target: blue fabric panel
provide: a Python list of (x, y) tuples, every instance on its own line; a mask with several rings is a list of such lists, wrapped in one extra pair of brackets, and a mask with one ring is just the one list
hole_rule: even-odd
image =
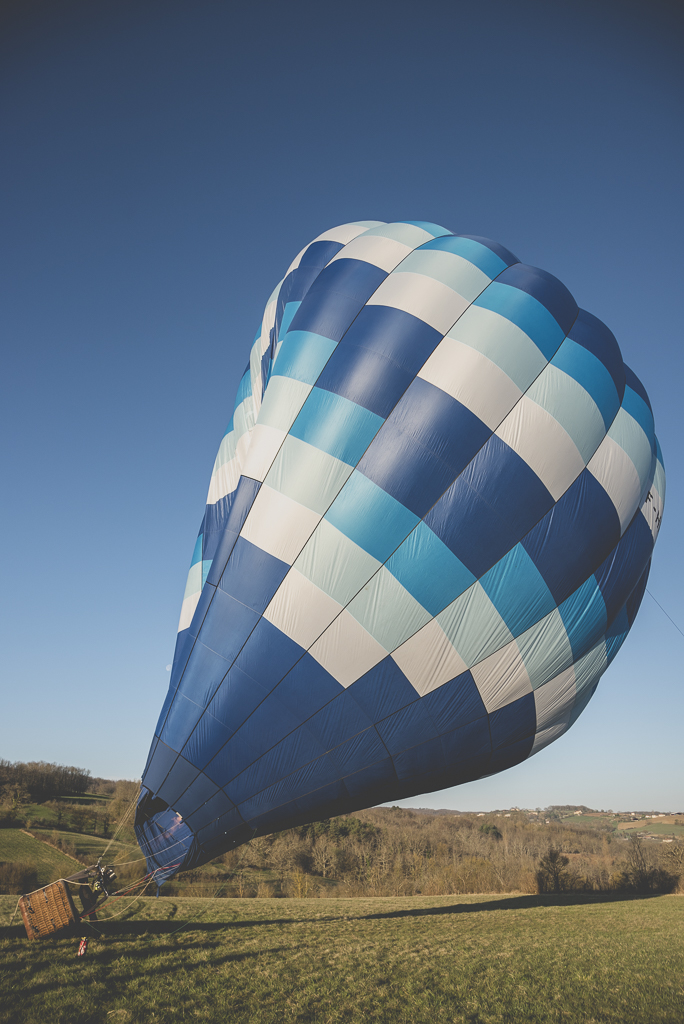
[(419, 518), (379, 487), (355, 470), (324, 517), (349, 538), (378, 560), (384, 562), (419, 522)]
[(289, 301), (285, 304), (280, 321), (276, 320), (276, 325), (277, 329), (276, 336), (277, 340), (281, 341), (288, 331), (293, 318), (301, 304), (301, 301)]
[(519, 635), (554, 609), (556, 604), (544, 580), (522, 545), (518, 544), (509, 552), (490, 570), (482, 577), (481, 582), (483, 588), (508, 627), (513, 636)]
[(625, 378), (626, 386), (628, 386), (642, 399), (652, 413), (650, 401), (647, 393), (641, 381), (631, 369), (631, 368), (624, 364)]
[(260, 684), (268, 693), (302, 656), (304, 652), (302, 648), (267, 620), (261, 618), (236, 661), (235, 666)]
[(209, 763), (203, 769), (206, 775), (216, 782), (220, 786), (225, 788), (231, 779), (244, 773), (250, 765), (257, 761), (261, 753), (261, 749), (253, 749), (239, 733), (234, 735), (229, 743), (222, 747)]
[(214, 717), (209, 711), (205, 711), (199, 720), (182, 751), (185, 758), (199, 768), (204, 769), (207, 765), (225, 745), (235, 731), (236, 725), (228, 726)]
[[(473, 305), (488, 309), (506, 318), (526, 333), (547, 359), (551, 358), (564, 339), (564, 332), (555, 319), (543, 304), (525, 291), (506, 284), (500, 284), (500, 278), (485, 289), (474, 301)], [(521, 266), (517, 265), (503, 272), (502, 277)]]
[(202, 804), (195, 804), (196, 810), (187, 818), (186, 822), (192, 830), (196, 833), (210, 822), (219, 818), (234, 809), (234, 805), (232, 803), (222, 790), (218, 790), (212, 798)]
[(519, 259), (501, 244), (486, 237), (463, 234), (455, 237), (462, 239), (468, 239), (479, 243), (483, 246), (490, 249), (494, 253), (509, 266), (520, 262)]
[(626, 602), (626, 610), (628, 619), (630, 629), (634, 621), (644, 595), (646, 589), (651, 563), (650, 559), (640, 579)]
[[(240, 836), (239, 842), (247, 842), (253, 831), (247, 827), (237, 808), (232, 808), (218, 819), (218, 821), (213, 821), (197, 832), (198, 842), (204, 844), (209, 842), (218, 835), (222, 839), (235, 828)], [(222, 843), (221, 850), (225, 850), (227, 846)]]
[(229, 666), (236, 657), (259, 619), (259, 614), (233, 598), (218, 588), (200, 630), (199, 638), (205, 646), (219, 654), (227, 661)]
[(250, 397), (252, 393), (251, 384), (250, 368), (248, 363), (247, 367), (239, 383), (235, 401), (235, 409), (237, 409), (247, 397)]
[(595, 576), (605, 602), (609, 623), (613, 619), (639, 581), (651, 558), (653, 547), (653, 537), (644, 517), (638, 512), (615, 549), (597, 570)]
[(158, 738), (161, 733), (169, 709), (177, 691), (177, 687), (170, 686), (167, 692), (162, 709), (155, 728), (155, 734)]
[(178, 750), (182, 749), (185, 743), (200, 717), (202, 713), (202, 708), (187, 698), (177, 693), (175, 699), (172, 704), (161, 732), (161, 739), (170, 746)]
[(363, 306), (387, 275), (385, 271), (366, 262), (342, 258), (325, 267), (312, 285), (290, 325), (290, 330), (303, 330), (322, 335), (334, 341), (339, 341)]
[(498, 279), (499, 284), (515, 287), (532, 296), (548, 310), (560, 328), (563, 335), (567, 335), (578, 315), (578, 307), (571, 293), (557, 278), (545, 271), (525, 264), (518, 263), (503, 272)]
[(191, 561), (191, 566), (198, 562), (202, 559), (202, 534), (201, 532), (197, 538)]
[(286, 708), (295, 713), (305, 709), (308, 715), (314, 714), (343, 691), (342, 686), (307, 652), (302, 657), (279, 684), (277, 690), (277, 696)]
[(470, 671), (466, 671), (421, 698), (421, 705), (430, 716), (440, 734), (459, 728), (473, 721), (486, 717), (486, 710), (479, 692)]
[(270, 339), (268, 347), (261, 357), (261, 381), (262, 393), (265, 392), (271, 372), (273, 361), (275, 357), (275, 352), (277, 339), (275, 329), (270, 330)]
[(437, 737), (439, 731), (422, 700), (418, 699), (398, 712), (376, 724), (378, 732), (389, 753), (393, 756), (426, 740)]
[(620, 535), (620, 525), (614, 505), (604, 490), (588, 470), (584, 470), (554, 507), (523, 540), (523, 545), (544, 578), (556, 601), (559, 605), (592, 574), (618, 542)]
[(145, 773), (143, 783), (154, 795), (165, 779), (178, 755), (177, 751), (172, 749), (159, 740), (154, 755)]
[(329, 817), (346, 812), (349, 808), (349, 797), (342, 780), (337, 780), (332, 783), (297, 798), (295, 802), (299, 814), (304, 814), (304, 821), (310, 821), (313, 817), (318, 818), (325, 812)]
[(159, 737), (155, 735), (151, 744), (144, 770), (143, 769), (142, 777), (145, 776), (150, 765), (156, 749), (157, 745), (159, 741)]
[[(199, 633), (207, 612), (213, 600), (215, 592), (215, 587), (205, 581), (205, 585), (202, 590), (188, 630), (189, 636), (193, 637), (193, 642)], [(178, 674), (175, 670), (176, 667), (174, 658), (174, 667), (172, 670), (172, 679), (177, 676), (180, 677), (180, 664)], [(186, 662), (191, 656), (192, 646), (187, 649), (187, 655)]]
[(205, 776), (200, 774), (191, 785), (174, 803), (174, 809), (186, 819), (199, 807), (204, 804), (214, 796), (218, 792), (216, 784)]
[(472, 573), (478, 578), (500, 560), (544, 515), (553, 506), (553, 498), (530, 467), (495, 434), (486, 443), (470, 464), (425, 518), (426, 523)]
[[(275, 778), (287, 773), (306, 761), (324, 752), (323, 748), (310, 733), (303, 733), (300, 727), (304, 716), (303, 709), (296, 713), (289, 710), (272, 692), (267, 701), (260, 705), (241, 727), (238, 733), (252, 746), (260, 750), (263, 754), (260, 763), (265, 770), (268, 764), (277, 763), (279, 772)], [(303, 750), (301, 757), (305, 760), (292, 763), (293, 759), (297, 760)]]
[(363, 309), (343, 339), (341, 347), (350, 344), (386, 357), (414, 376), (437, 346), (442, 339), (442, 334), (416, 316), (394, 307), (379, 305), (369, 305)]
[(382, 354), (354, 344), (345, 338), (343, 343), (338, 345), (316, 381), (317, 386), (346, 398), (383, 418), (389, 414), (414, 377), (414, 373)]
[(552, 364), (574, 379), (585, 389), (595, 402), (600, 412), (607, 431), (619, 409), (619, 397), (612, 377), (604, 365), (584, 347), (570, 338), (566, 338), (554, 356)]
[(241, 536), (236, 543), (220, 582), (219, 589), (225, 592), (254, 611), (262, 615), (289, 570), (289, 565), (253, 544)]
[(300, 768), (287, 777), (279, 780), (273, 784), (267, 784), (272, 781), (263, 777), (268, 787), (258, 791), (250, 784), (242, 784), (239, 778), (227, 788), (230, 796), (234, 791), (244, 791), (244, 796), (238, 804), (241, 813), (248, 821), (274, 808), (296, 799), (313, 790), (338, 781), (338, 770), (328, 757), (322, 756), (311, 763)]
[(390, 787), (396, 786), (397, 778), (392, 759), (386, 756), (384, 759), (344, 778), (344, 785), (350, 797), (355, 801), (354, 806), (359, 807), (358, 799), (363, 801), (364, 806), (371, 806), (376, 803), (385, 802), (387, 793), (392, 791)]
[(592, 574), (569, 598), (560, 605), (559, 610), (565, 628), (572, 647), (573, 659), (577, 660), (591, 648), (605, 631), (607, 620), (606, 606), (595, 578)]
[(373, 723), (356, 702), (349, 690), (343, 690), (335, 699), (306, 721), (306, 727), (310, 734), (315, 737), (325, 751), (329, 751), (340, 743), (370, 728)]
[(493, 751), (489, 762), (488, 773), (493, 774), (503, 771), (520, 763), (526, 759), (530, 754), (534, 741), (534, 733), (527, 737)]
[(463, 405), (430, 383), (416, 377), (359, 463), (359, 470), (421, 518), (471, 459), (491, 434), (491, 430)]
[(283, 342), (274, 367), (274, 375), (283, 376), (313, 385), (336, 347), (336, 343), (320, 336), (298, 331), (290, 331)]
[(212, 567), (206, 583), (217, 585), (236, 539), (253, 504), (261, 484), (257, 481), (247, 477), (241, 476), (235, 491), (224, 533), (213, 557)]
[(625, 389), (622, 405), (625, 410), (639, 423), (650, 442), (653, 443), (654, 422), (652, 412), (648, 404), (629, 384)]
[(229, 662), (212, 650), (206, 647), (202, 642), (198, 641), (193, 650), (192, 654), (178, 688), (178, 693), (182, 694), (201, 708), (205, 708), (230, 667)]
[(234, 665), (208, 707), (209, 714), (233, 733), (241, 726), (264, 700), (268, 695), (269, 689), (260, 684)]
[(580, 309), (576, 320), (568, 334), (570, 339), (586, 349), (601, 362), (611, 377), (618, 397), (618, 402), (622, 401), (625, 383), (625, 369), (620, 350), (617, 342), (613, 334), (601, 320), (584, 310)]
[(344, 243), (331, 240), (322, 240), (311, 243), (304, 252), (300, 260), (300, 267), (310, 266), (321, 269), (328, 264), (339, 251), (344, 247)]
[(315, 386), (310, 393), (290, 430), (290, 434), (339, 459), (349, 465), (355, 465), (383, 423), (380, 417), (347, 399)]
[(440, 612), (475, 581), (475, 577), (426, 524), (421, 522), (392, 555), (386, 564), (386, 568), (419, 603), (434, 616)]
[(416, 692), (392, 658), (388, 656), (380, 662), (348, 688), (349, 693), (371, 722), (377, 722), (416, 700)]
[[(274, 783), (290, 775), (295, 771), (321, 757), (325, 752), (320, 744), (304, 728), (297, 728), (283, 740), (269, 749), (253, 764), (227, 785), (226, 790), (234, 801), (238, 803)], [(262, 742), (262, 748), (267, 746), (270, 740), (270, 736)], [(259, 736), (253, 732), (253, 737), (259, 743)], [(275, 734), (278, 730), (274, 728), (271, 733)], [(280, 734), (286, 731), (281, 727)]]
[(442, 770), (446, 767), (442, 745), (440, 738), (436, 737), (395, 754), (393, 758), (396, 774), (400, 780), (410, 778), (429, 772)]
[(161, 787), (157, 791), (157, 796), (164, 800), (172, 806), (172, 802), (178, 793), (182, 793), (196, 779), (199, 774), (198, 769), (186, 761), (183, 757), (179, 755)]
[[(506, 267), (518, 262), (516, 258), (497, 244), (467, 236), (457, 235), (450, 235), (437, 238), (422, 244), (418, 250), (431, 249), (453, 253), (467, 260), (492, 279), (496, 278)], [(496, 250), (504, 250), (501, 254)]]
[(342, 776), (351, 774), (364, 768), (371, 764), (384, 760), (387, 756), (387, 751), (374, 728), (370, 728), (330, 750), (329, 755), (332, 762), (336, 764)]
[(536, 727), (536, 712), (534, 694), (528, 693), (502, 708), (489, 714), (489, 723), (492, 741), (492, 746), (495, 751), (503, 746), (515, 743), (535, 733)]
[(440, 736), (442, 746), (444, 761), (447, 765), (456, 765), (480, 760), (488, 757), (491, 752), (491, 739), (487, 715), (484, 715), (462, 726)]

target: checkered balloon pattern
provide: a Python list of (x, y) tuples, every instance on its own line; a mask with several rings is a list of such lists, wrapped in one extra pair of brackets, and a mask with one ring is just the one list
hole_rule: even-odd
[(501, 771), (526, 759), (565, 732), (582, 712), (634, 621), (643, 595), (663, 508), (666, 479), (648, 397), (605, 324), (580, 308), (562, 283), (488, 239), (458, 235), (426, 222), (357, 222), (326, 231), (300, 253), (268, 301), (239, 387), (234, 413), (219, 448), (184, 596), (170, 684), (148, 759), (136, 819), (138, 839), (158, 880), (208, 860), (252, 837), (368, 806), (449, 787)]

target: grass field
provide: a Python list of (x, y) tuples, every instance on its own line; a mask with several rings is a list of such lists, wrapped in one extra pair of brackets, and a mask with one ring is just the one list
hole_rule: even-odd
[(0, 861), (15, 862), (26, 862), (36, 866), (38, 885), (44, 885), (56, 878), (69, 876), (79, 870), (79, 863), (48, 844), (23, 832), (19, 829), (0, 829)]
[(86, 958), (76, 959), (77, 938), (27, 942), (21, 925), (7, 926), (17, 900), (0, 897), (0, 947), (6, 968), (0, 982), (0, 1013), (7, 1024), (86, 1024), (208, 1021), (235, 1024), (374, 1022), (380, 1024), (513, 1024), (517, 1022), (579, 1024), (678, 1024), (684, 1019), (684, 897), (628, 898), (624, 897), (482, 896), (432, 898), (195, 900), (166, 898), (141, 900), (134, 906), (113, 904), (119, 917), (97, 923)]

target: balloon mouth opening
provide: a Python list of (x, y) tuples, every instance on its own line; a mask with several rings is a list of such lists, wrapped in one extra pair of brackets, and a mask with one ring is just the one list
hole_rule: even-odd
[(144, 790), (140, 798), (136, 812), (134, 829), (138, 843), (146, 859), (148, 871), (154, 878), (158, 886), (186, 867), (193, 857), (196, 842), (194, 834), (179, 813), (149, 791)]

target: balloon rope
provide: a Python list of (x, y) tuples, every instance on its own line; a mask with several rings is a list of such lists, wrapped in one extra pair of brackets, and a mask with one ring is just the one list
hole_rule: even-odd
[(678, 632), (684, 637), (684, 632), (677, 624), (668, 613), (657, 600), (648, 588), (645, 589), (649, 595), (663, 613), (669, 620)]

